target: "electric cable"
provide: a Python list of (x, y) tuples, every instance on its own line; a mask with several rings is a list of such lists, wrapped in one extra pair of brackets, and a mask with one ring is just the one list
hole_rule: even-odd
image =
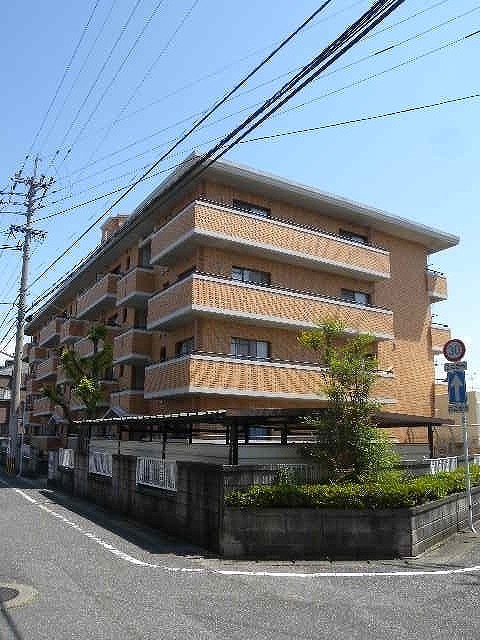
[(83, 72), (104, 30), (106, 25), (110, 19), (117, 0), (113, 0), (99, 30), (96, 35), (83, 62), (72, 83), (53, 121), (42, 142), (41, 149), (45, 147), (64, 109), (66, 104), (70, 98), (74, 88)]
[(166, 43), (145, 73), (140, 81), (131, 93), (127, 101), (122, 107), (119, 113), (112, 122), (111, 122), (106, 131), (87, 162), (90, 162), (99, 150), (113, 129), (118, 123), (123, 115), (130, 105), (133, 100), (138, 94), (140, 90), (153, 71), (153, 70), (160, 60), (165, 54), (176, 37), (193, 12), (200, 0), (194, 0), (181, 19), (168, 39)]
[[(345, 65), (334, 69), (325, 74), (322, 78), (325, 78), (352, 67), (409, 42), (414, 39), (418, 39), (434, 31), (468, 15), (480, 9), (480, 4), (465, 12), (452, 17), (445, 21), (434, 25), (425, 30), (415, 34), (393, 44), (371, 53)], [(90, 161), (78, 169), (73, 170), (69, 175), (72, 176), (91, 166), (120, 153), (130, 148), (157, 136), (173, 128), (191, 121), (194, 118), (202, 114), (204, 112), (197, 112), (193, 114), (134, 141), (94, 161)], [(289, 71), (252, 88), (239, 92), (236, 96), (229, 99), (228, 101), (238, 98), (294, 72), (298, 71), (299, 67)], [(207, 128), (221, 122), (226, 119), (242, 113), (261, 104), (261, 102), (257, 102), (244, 107), (239, 110), (229, 113), (201, 128)], [(161, 145), (157, 145), (139, 154), (134, 155), (122, 162), (124, 163), (153, 151), (157, 150), (166, 144), (175, 141), (179, 137), (174, 137)], [(390, 28), (418, 15), (419, 11), (416, 13), (392, 25), (387, 26)], [(448, 0), (442, 0), (442, 2), (435, 4), (442, 4)]]
[[(405, 0), (377, 0), (373, 6), (308, 63), (303, 68), (299, 73), (272, 96), (259, 108), (198, 160), (188, 167), (182, 175), (173, 181), (157, 199), (167, 201), (188, 183), (195, 179), (224, 154), (259, 126), (327, 68), (348, 51), (389, 15), (405, 2)], [(68, 247), (30, 284), (30, 288), (38, 281), (80, 242), (96, 225), (101, 220), (130, 192), (135, 188), (142, 178), (146, 177), (178, 144), (164, 154), (137, 180), (100, 216)], [(133, 230), (139, 221), (130, 225)]]
[[(473, 32), (458, 39), (447, 42), (440, 46), (418, 55), (407, 59), (398, 64), (373, 74), (370, 74), (339, 88), (330, 91), (301, 104), (279, 112), (276, 117), (278, 117), (292, 110), (300, 108), (309, 104), (339, 93), (349, 88), (355, 87), (365, 82), (383, 75), (388, 72), (399, 69), (407, 64), (413, 63), (429, 55), (442, 51), (450, 46), (454, 46), (473, 36), (477, 32)], [(81, 207), (118, 192), (127, 187), (129, 185), (124, 186), (97, 197), (59, 211), (38, 219), (40, 221), (62, 214)], [(221, 136), (216, 137), (196, 144), (194, 149), (219, 140)], [(48, 202), (49, 206), (76, 196), (74, 195)], [(173, 139), (155, 147), (152, 150), (164, 147), (168, 143), (176, 140), (178, 138)], [(145, 165), (137, 170), (139, 171), (149, 165)], [(327, 126), (339, 126), (335, 123)], [(162, 171), (151, 176), (159, 175)], [(139, 155), (151, 152), (150, 150)], [(210, 125), (205, 125), (202, 130)], [(408, 37), (407, 41), (413, 39)], [(101, 186), (97, 185), (91, 189)], [(118, 179), (114, 177), (112, 180)], [(91, 190), (87, 188), (85, 191)], [(375, 52), (372, 56), (376, 55)], [(123, 164), (123, 162), (117, 164)]]
[(94, 4), (87, 21), (82, 31), (79, 39), (68, 62), (56, 89), (38, 130), (34, 137), (33, 141), (29, 148), (28, 155), (30, 155), (35, 145), (56, 100), (59, 94), (67, 75), (70, 71), (71, 67), (86, 34), (100, 1), (101, 0), (95, 0)]

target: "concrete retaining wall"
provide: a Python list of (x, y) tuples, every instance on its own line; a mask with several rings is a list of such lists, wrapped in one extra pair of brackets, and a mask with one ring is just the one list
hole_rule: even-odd
[[(100, 505), (209, 549), (226, 557), (251, 558), (388, 558), (417, 555), (466, 524), (465, 498), (461, 493), (423, 506), (407, 509), (370, 511), (361, 510), (309, 509), (247, 509), (224, 506), (224, 495), (233, 489), (258, 484), (271, 483), (275, 473), (271, 465), (228, 466), (188, 461), (177, 461), (177, 488), (175, 492), (136, 484), (136, 456), (112, 455), (112, 478), (88, 473), (88, 455), (76, 451), (75, 470), (58, 468), (55, 473), (54, 482), (68, 492), (88, 499)], [(480, 487), (474, 490), (474, 516), (480, 516), (480, 506), (475, 502), (480, 496)]]

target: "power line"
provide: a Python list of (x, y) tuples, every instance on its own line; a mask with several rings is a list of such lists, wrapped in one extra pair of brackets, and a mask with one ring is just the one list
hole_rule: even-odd
[(235, 93), (252, 77), (262, 68), (282, 49), (302, 31), (318, 15), (333, 1), (331, 0), (324, 0), (324, 2), (296, 29), (290, 34), (272, 51), (232, 88), (221, 98), (215, 102), (213, 106), (208, 109), (197, 122), (193, 124), (191, 128), (180, 137), (166, 155), (172, 151), (192, 133), (228, 100)]
[(42, 149), (46, 145), (48, 140), (58, 121), (66, 105), (79, 78), (83, 72), (97, 43), (103, 32), (105, 27), (111, 16), (112, 12), (117, 0), (113, 0), (100, 28), (86, 56), (69, 89), (56, 115), (54, 120), (47, 133), (42, 143)]
[(319, 131), (330, 128), (332, 128), (390, 117), (413, 112), (431, 109), (445, 105), (461, 102), (478, 98), (480, 98), (480, 93), (475, 93), (465, 96), (457, 97), (449, 99), (441, 100), (437, 102), (405, 108), (389, 112), (378, 114), (326, 124), (308, 128), (286, 131), (268, 135), (251, 138), (241, 141), (240, 144), (244, 144), (272, 139), (282, 137)]
[(115, 50), (126, 31), (138, 7), (142, 0), (137, 0), (129, 15), (125, 23), (122, 27), (100, 69), (97, 74), (86, 95), (78, 108), (72, 121), (62, 139), (59, 147), (50, 161), (49, 168), (54, 162), (59, 153), (60, 149), (64, 144), (70, 133), (77, 122), (80, 114), (100, 79), (105, 69), (112, 57)]
[[(196, 85), (220, 74), (224, 71), (252, 57), (252, 56), (267, 50), (272, 46), (276, 45), (280, 41), (275, 41), (268, 46), (257, 49), (244, 56), (233, 61), (225, 65), (178, 88), (156, 100), (120, 118), (120, 120), (126, 119), (132, 117), (145, 110)], [(438, 7), (452, 0), (440, 0), (427, 7), (419, 10), (389, 25), (384, 26), (373, 33), (366, 35), (365, 40), (376, 37), (382, 33), (402, 24)], [(306, 30), (312, 29), (325, 22), (339, 15), (366, 1), (364, 0), (359, 0), (344, 8), (339, 10), (320, 19), (316, 19), (314, 23), (308, 26)], [(108, 124), (83, 137), (87, 138), (99, 134), (111, 125)], [(200, 115), (202, 111), (192, 115), (189, 119)], [(238, 96), (244, 95), (245, 92), (240, 92)], [(183, 122), (187, 121), (186, 118)]]
[[(348, 51), (368, 33), (401, 5), (406, 0), (377, 0), (377, 2), (339, 36), (308, 63), (302, 69), (295, 77), (287, 83), (272, 96), (260, 107), (197, 161), (187, 168), (183, 175), (172, 182), (158, 198), (164, 202), (168, 200), (176, 194), (178, 190), (196, 178), (212, 164), (266, 120), (299, 92), (312, 82), (327, 68)], [(169, 151), (159, 159), (138, 179), (100, 216), (35, 279), (30, 286), (37, 282), (81, 241), (80, 240), (130, 192), (134, 189), (141, 180), (151, 173), (156, 166), (167, 156)], [(131, 226), (132, 230), (137, 225), (138, 221)]]
[[(347, 64), (330, 71), (322, 76), (325, 78), (352, 67), (409, 42), (422, 37), (433, 31), (445, 26), (478, 10), (480, 6), (479, 4), (472, 9), (433, 26), (421, 32), (415, 34), (405, 39), (392, 44), (386, 48), (380, 49)], [(173, 128), (191, 121), (204, 113), (199, 111), (174, 123), (136, 140), (94, 161), (89, 161), (81, 167), (71, 172), (70, 177), (89, 167), (130, 148), (157, 136)], [(287, 72), (279, 75), (254, 87), (238, 93), (226, 101), (229, 102), (291, 74), (299, 70), (299, 66)], [(226, 119), (242, 113), (261, 104), (261, 102), (257, 102), (227, 114), (201, 128), (207, 128), (219, 123)], [(178, 139), (178, 137), (174, 137), (163, 143), (131, 157), (118, 164), (122, 164), (130, 160), (156, 150)], [(378, 31), (379, 33), (399, 25), (428, 10), (424, 9)], [(433, 5), (435, 7), (450, 0), (443, 0)], [(372, 37), (378, 35), (377, 32), (368, 36)]]
[(87, 21), (82, 31), (79, 39), (67, 64), (55, 91), (54, 95), (43, 118), (39, 128), (29, 149), (28, 154), (31, 153), (43, 128), (53, 106), (58, 96), (67, 75), (82, 43), (100, 1), (101, 0), (96, 0)]
[[(330, 91), (301, 104), (279, 112), (277, 117), (296, 109), (301, 108), (311, 103), (339, 93), (347, 89), (355, 87), (365, 82), (385, 74), (385, 73), (396, 70), (408, 64), (413, 63), (427, 56), (441, 51), (451, 46), (454, 46), (473, 36), (477, 32), (473, 32), (458, 39), (450, 41), (440, 46), (423, 53), (417, 56), (409, 58), (405, 61), (376, 73), (371, 74), (342, 87)], [(62, 210), (41, 218), (38, 220), (43, 220), (67, 213), (78, 208), (82, 207), (119, 192), (128, 187), (128, 184), (119, 188)], [(221, 138), (220, 136), (196, 144), (195, 148), (203, 146), (215, 142)], [(143, 153), (137, 155), (144, 155), (151, 151), (165, 146), (170, 142), (178, 139), (175, 138), (171, 140)], [(50, 205), (77, 196), (73, 195), (51, 202), (47, 204)], [(199, 128), (203, 129), (219, 122), (226, 118), (222, 118), (211, 123)], [(153, 173), (148, 179), (157, 175), (165, 172), (164, 171)], [(410, 40), (417, 36), (412, 36), (402, 43)], [(130, 159), (117, 163), (122, 164)], [(370, 57), (377, 55), (375, 51)], [(139, 171), (146, 166), (145, 165), (137, 170)], [(97, 185), (91, 188), (96, 188), (101, 185)], [(439, 25), (428, 30), (429, 31), (439, 26)], [(111, 180), (120, 179), (118, 177)]]
[(116, 117), (108, 127), (104, 135), (95, 149), (92, 153), (88, 161), (89, 163), (96, 154), (113, 129), (118, 123), (123, 115), (130, 105), (133, 100), (138, 94), (141, 88), (149, 77), (160, 60), (167, 51), (177, 35), (193, 12), (200, 0), (194, 0), (194, 1), (184, 14), (180, 21), (175, 28), (173, 32), (160, 52), (145, 73), (140, 81), (131, 93), (126, 103), (125, 103)]
[(136, 37), (133, 43), (109, 81), (94, 106), (86, 120), (78, 132), (70, 146), (62, 161), (62, 163), (71, 152), (81, 136), (88, 126), (108, 93), (120, 74), (132, 54), (135, 50), (157, 13), (166, 0), (159, 0), (150, 15), (145, 22), (142, 28)]

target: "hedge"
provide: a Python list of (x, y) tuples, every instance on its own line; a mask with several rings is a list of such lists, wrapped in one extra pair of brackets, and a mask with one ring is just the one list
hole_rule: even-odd
[[(423, 476), (407, 479), (398, 474), (392, 474), (380, 481), (367, 483), (355, 483), (312, 485), (301, 485), (282, 483), (271, 485), (256, 485), (244, 490), (236, 490), (225, 496), (225, 504), (229, 506), (257, 508), (284, 507), (366, 509), (402, 508), (420, 505), (459, 492), (465, 491), (465, 470), (461, 468), (451, 472), (444, 472), (433, 475)], [(471, 478), (473, 486), (480, 485), (480, 466), (471, 465)]]

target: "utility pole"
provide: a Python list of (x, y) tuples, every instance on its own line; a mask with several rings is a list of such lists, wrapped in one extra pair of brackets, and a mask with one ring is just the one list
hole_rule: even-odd
[[(22, 366), (22, 356), (24, 337), (24, 327), (26, 311), (26, 299), (32, 239), (37, 238), (44, 239), (46, 232), (33, 229), (33, 219), (34, 213), (40, 202), (53, 182), (53, 178), (48, 179), (43, 175), (37, 176), (39, 158), (37, 156), (34, 161), (33, 176), (23, 178), (20, 171), (13, 177), (14, 183), (13, 192), (17, 184), (22, 184), (28, 189), (25, 195), (26, 215), (26, 225), (10, 225), (10, 235), (22, 234), (24, 238), (22, 246), (22, 268), (18, 299), (18, 308), (16, 326), (16, 336), (13, 371), (11, 401), (9, 423), (9, 459), (6, 466), (12, 471), (16, 470), (19, 458), (18, 443), (18, 425), (20, 417)], [(40, 197), (36, 196), (40, 191)]]

